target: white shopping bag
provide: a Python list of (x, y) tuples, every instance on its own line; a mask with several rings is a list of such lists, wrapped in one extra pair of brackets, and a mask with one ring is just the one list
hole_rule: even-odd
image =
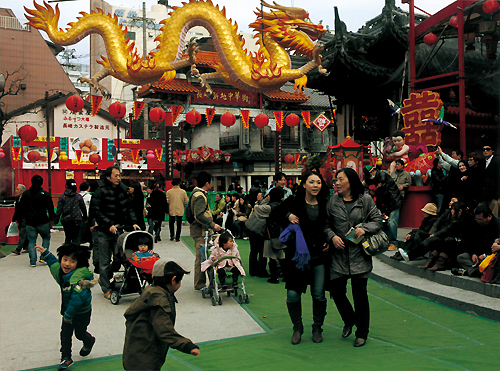
[(19, 232), (17, 224), (15, 222), (11, 222), (11, 223), (9, 226), (7, 233), (7, 237), (12, 237), (19, 236)]
[(228, 216), (228, 212), (227, 212), (223, 214), (223, 220), (221, 228), (224, 229), (225, 229), (225, 224)]

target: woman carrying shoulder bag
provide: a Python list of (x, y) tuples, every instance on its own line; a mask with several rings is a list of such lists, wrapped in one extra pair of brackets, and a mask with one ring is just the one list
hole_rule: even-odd
[[(325, 231), (330, 242), (331, 262), (329, 274), (330, 282), (328, 286), (331, 295), (344, 322), (342, 337), (346, 338), (352, 333), (352, 327), (356, 324), (356, 338), (353, 346), (358, 347), (365, 345), (369, 330), (369, 322), (370, 312), (367, 291), (367, 283), (372, 267), (372, 257), (364, 252), (362, 243), (355, 244), (345, 237), (352, 227), (362, 223), (355, 231), (356, 239), (368, 232), (374, 234), (382, 228), (382, 217), (370, 195), (364, 194), (364, 188), (356, 172), (349, 168), (343, 168), (337, 172), (336, 181), (337, 194), (330, 198), (326, 207), (327, 217)], [(346, 287), (348, 279), (351, 279), (352, 293), (354, 301), (354, 310), (346, 295)]]

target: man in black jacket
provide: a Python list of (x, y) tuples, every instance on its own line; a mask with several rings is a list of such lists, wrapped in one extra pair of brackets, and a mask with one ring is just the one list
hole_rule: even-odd
[(386, 173), (379, 170), (372, 166), (369, 165), (365, 167), (365, 182), (369, 189), (370, 193), (373, 197), (377, 207), (380, 211), (388, 217), (388, 226), (387, 231), (390, 244), (389, 250), (397, 250), (398, 241), (397, 236), (400, 209), (403, 202), (403, 197), (394, 180)]
[(484, 161), (483, 180), (483, 195), (481, 204), (487, 205), (490, 209), (495, 217), (498, 218), (498, 213), (500, 193), (499, 191), (500, 183), (500, 159), (494, 156), (493, 149), (490, 145), (484, 145), (483, 148)]
[(457, 256), (457, 261), (461, 268), (454, 268), (450, 271), (456, 275), (476, 277), (480, 277), (479, 264), (481, 260), (491, 253), (491, 247), (495, 240), (500, 237), (500, 228), (498, 219), (493, 216), (491, 210), (485, 205), (480, 205), (474, 210), (475, 218), (475, 223), (471, 227), (471, 233), (469, 233), (470, 238), (462, 241), (461, 246), (466, 251)]
[(12, 250), (12, 253), (19, 255), (24, 248), (24, 252), (28, 251), (28, 240), (26, 234), (26, 225), (23, 218), (20, 215), (20, 210), (19, 206), (22, 195), (26, 188), (23, 184), (18, 184), (15, 190), (16, 200), (15, 205), (15, 209), (14, 214), (12, 218), (12, 222), (17, 222), (19, 231), (19, 239), (18, 244), (15, 250)]
[(99, 277), (101, 288), (106, 299), (110, 299), (111, 292), (110, 283), (110, 279), (113, 273), (111, 263), (112, 255), (114, 262), (119, 262), (119, 258), (115, 253), (115, 246), (118, 236), (118, 231), (117, 226), (128, 226), (133, 225), (134, 230), (139, 230), (140, 228), (137, 224), (137, 218), (132, 208), (132, 204), (129, 195), (129, 189), (121, 181), (120, 171), (118, 167), (113, 166), (106, 169), (104, 173), (104, 179), (95, 193), (91, 196), (90, 213), (97, 223), (94, 234), (94, 244), (97, 248), (99, 256)]
[[(26, 224), (26, 231), (28, 239), (28, 247), (31, 267), (36, 267), (37, 254), (35, 248), (36, 240), (39, 233), (42, 238), (42, 247), (48, 250), (50, 243), (50, 229), (53, 224), (56, 217), (54, 210), (54, 206), (50, 194), (42, 189), (43, 179), (39, 174), (32, 176), (30, 189), (24, 192), (19, 204), (20, 213), (16, 218), (24, 219)], [(42, 259), (40, 262), (44, 262)]]

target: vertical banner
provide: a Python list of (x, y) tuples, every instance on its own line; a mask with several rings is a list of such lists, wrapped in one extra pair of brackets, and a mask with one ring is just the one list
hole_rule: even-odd
[(164, 150), (165, 158), (165, 162), (166, 176), (165, 174), (166, 181), (171, 181), (173, 178), (173, 123), (174, 123), (172, 111), (166, 111), (165, 130), (165, 146)]
[(277, 130), (275, 133), (275, 175), (282, 171), (282, 147), (281, 134), (281, 130)]
[(281, 130), (283, 126), (283, 112), (281, 111), (273, 111), (276, 122), (276, 131), (281, 131)]
[(172, 120), (172, 124), (174, 124), (176, 122), (180, 115), (183, 110), (183, 107), (181, 106), (172, 105), (171, 107), (171, 111), (173, 116)]
[(145, 102), (135, 101), (134, 100), (133, 109), (133, 119), (138, 121), (142, 113), (146, 103)]
[(307, 128), (309, 129), (311, 126), (311, 124), (310, 111), (302, 111), (301, 114), (303, 119), (305, 123)]
[(206, 113), (207, 127), (210, 127), (211, 124), (216, 111), (214, 108), (206, 108)]
[(102, 103), (103, 97), (101, 96), (92, 95), (91, 98), (91, 115), (94, 116), (95, 116), (100, 107)]
[(250, 111), (248, 110), (240, 110), (242, 120), (243, 120), (244, 126), (247, 130), (249, 127), (249, 119)]

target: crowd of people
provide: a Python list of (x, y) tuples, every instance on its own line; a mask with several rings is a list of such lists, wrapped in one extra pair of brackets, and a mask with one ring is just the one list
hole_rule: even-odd
[[(140, 183), (123, 184), (119, 167), (109, 167), (104, 173), (100, 185), (91, 196), (87, 182), (80, 184), (79, 194), (74, 179), (67, 180), (64, 193), (59, 198), (56, 213), (49, 195), (44, 189), (41, 175), (33, 176), (29, 190), (22, 183), (16, 187), (17, 200), (13, 220), (19, 223), (20, 242), (13, 254), (29, 251), (31, 267), (37, 267), (37, 251), (41, 253), (39, 262), (48, 263), (63, 295), (61, 341), (62, 362), (59, 369), (71, 367), (71, 336), (73, 332), (84, 343), (80, 355), (89, 355), (95, 340), (86, 330), (90, 319), (89, 289), (95, 283), (89, 268), (90, 250), (95, 273), (99, 273), (99, 284), (106, 300), (111, 296), (110, 280), (121, 263), (115, 247), (118, 236), (126, 225), (135, 230), (148, 230), (156, 242), (161, 241), (161, 224), (168, 214), (171, 241), (180, 241), (182, 218), (186, 216), (195, 246), (194, 289), (201, 290), (207, 286), (206, 276), (202, 269), (202, 248), (207, 230), (224, 231), (221, 255), (232, 249), (235, 239), (250, 240), (248, 275), (264, 278), (271, 284), (285, 283), (287, 311), (293, 326), (292, 344), (300, 343), (304, 332), (301, 297), (309, 287), (313, 305), (312, 340), (317, 343), (323, 342), (322, 329), (327, 307), (327, 291), (333, 300), (344, 323), (341, 335), (345, 339), (355, 330), (354, 347), (365, 346), (369, 332), (370, 314), (367, 286), (372, 268), (372, 257), (365, 253), (360, 240), (385, 228), (395, 260), (427, 259), (421, 267), (433, 272), (452, 268), (452, 274), (476, 277), (480, 275), (479, 265), (487, 256), (500, 250), (500, 225), (498, 219), (500, 160), (493, 156), (492, 146), (484, 145), (484, 160), (473, 152), (463, 161), (463, 153), (457, 149), (449, 156), (438, 147), (429, 180), (436, 200), (422, 208), (424, 217), (419, 228), (412, 230), (402, 242), (397, 239), (399, 216), (407, 190), (412, 184), (412, 177), (404, 170), (405, 160), (394, 160), (394, 170), (389, 174), (376, 167), (364, 167), (364, 183), (352, 168), (337, 170), (333, 195), (318, 171), (305, 171), (293, 191), (286, 187), (286, 175), (280, 172), (274, 176), (274, 184), (268, 189), (256, 181), (246, 194), (240, 186), (232, 183), (227, 194), (215, 193), (215, 203), (210, 205), (208, 193), (213, 187), (211, 174), (201, 170), (196, 177), (196, 184), (189, 197), (177, 178), (172, 183), (172, 188), (165, 193), (156, 183), (149, 184), (146, 196)], [(153, 287), (138, 300), (152, 300), (172, 307), (183, 275), (190, 273), (174, 262), (165, 262), (153, 277)], [(144, 317), (143, 306), (135, 303), (126, 313), (127, 323), (126, 348), (133, 349), (138, 340), (131, 331)], [(59, 260), (50, 253), (50, 227), (60, 219), (65, 233), (65, 244), (58, 249)], [(198, 346), (174, 333), (173, 326), (161, 336), (173, 336), (176, 349), (199, 356)], [(136, 259), (155, 257), (155, 267), (158, 259), (144, 242), (135, 254)], [(240, 265), (224, 266), (220, 279), (225, 280), (223, 272), (230, 271), (235, 276), (245, 273)], [(160, 355), (155, 364), (160, 366), (164, 362), (168, 345), (157, 346)], [(161, 326), (173, 319), (156, 314), (154, 322)], [(345, 293), (349, 279), (352, 287), (353, 305)], [(123, 361), (131, 368), (135, 358), (128, 354)], [(144, 341), (161, 343), (163, 338), (150, 337)], [(43, 244), (35, 247), (38, 234)], [(346, 237), (353, 230), (354, 238)], [(76, 309), (74, 299), (80, 304)], [(136, 348), (131, 354), (139, 354)]]

